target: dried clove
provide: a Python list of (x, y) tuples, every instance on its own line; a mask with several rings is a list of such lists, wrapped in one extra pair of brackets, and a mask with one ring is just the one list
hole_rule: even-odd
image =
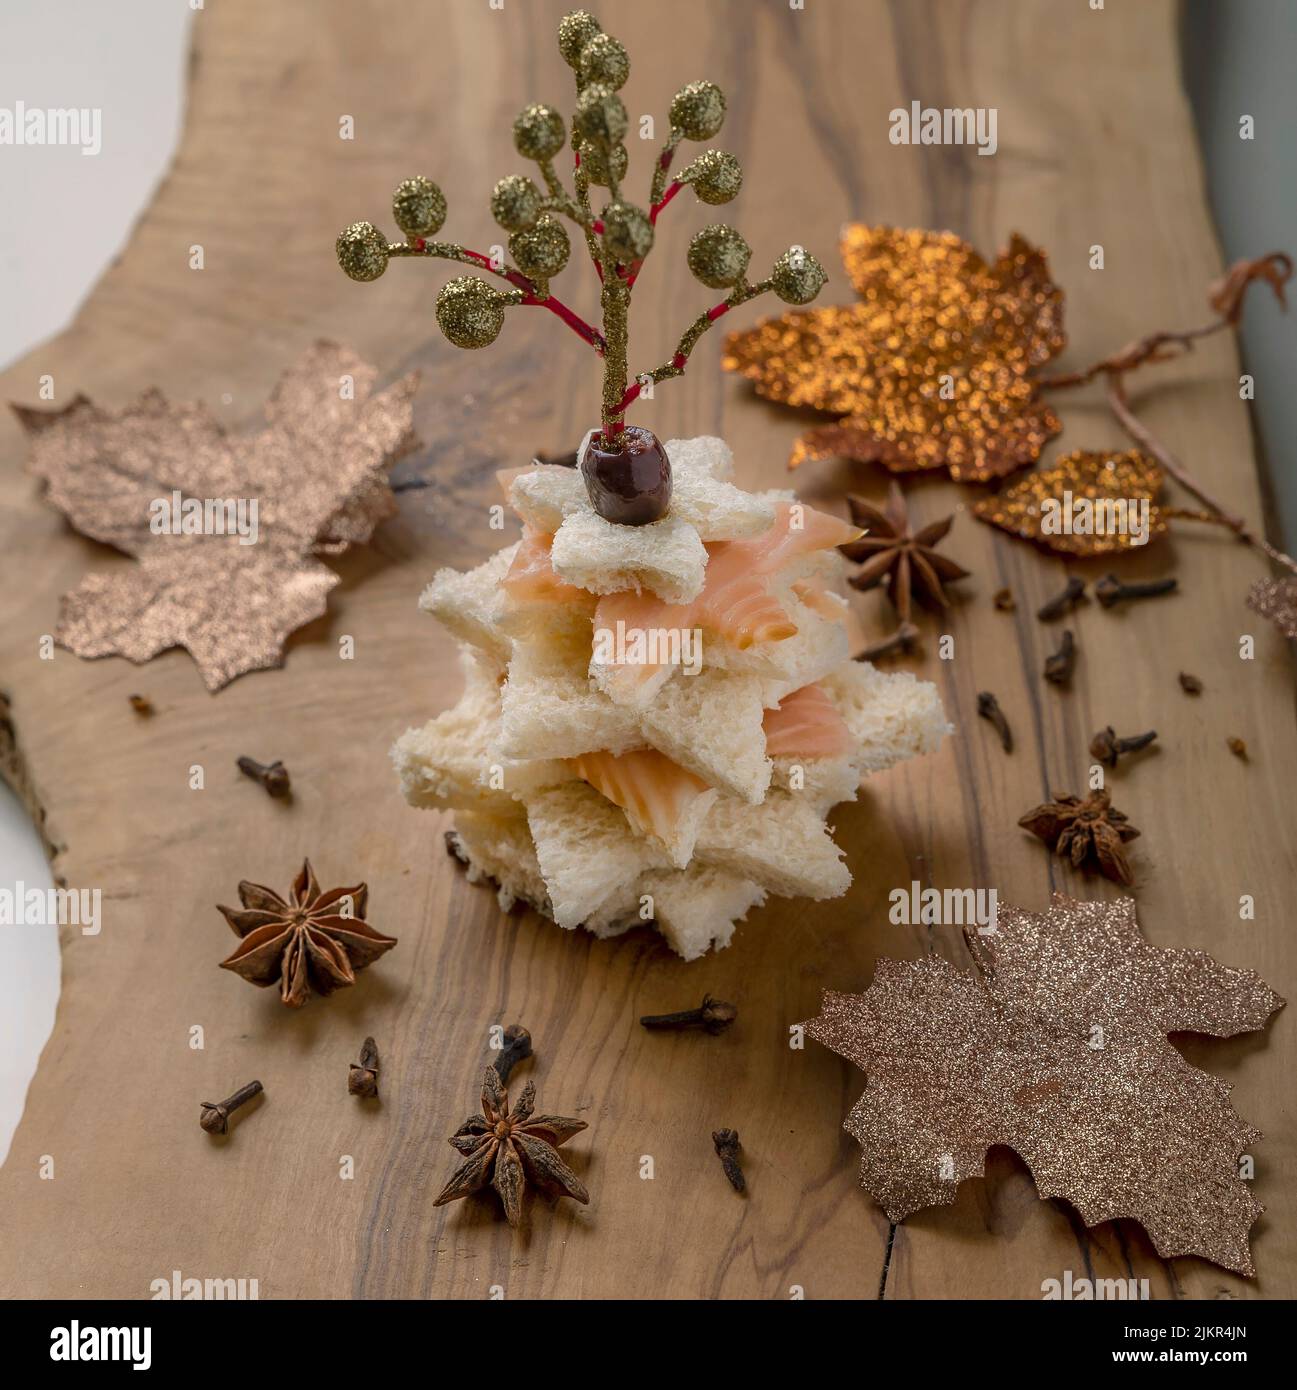
[(1007, 720), (994, 694), (990, 692), (979, 692), (977, 696), (977, 714), (991, 723), (999, 735), (1004, 751), (1009, 754), (1013, 748), (1013, 736)]
[(1077, 650), (1073, 633), (1069, 630), (1064, 630), (1058, 651), (1048, 656), (1045, 663), (1043, 674), (1044, 679), (1056, 685), (1065, 686), (1070, 683), (1075, 667)]
[(713, 1035), (722, 1034), (737, 1018), (737, 1008), (732, 1004), (705, 995), (699, 1008), (659, 1015), (640, 1017), (641, 1025), (651, 1030), (684, 1029), (698, 1027)]
[(997, 590), (993, 597), (993, 604), (997, 610), (1007, 612), (1015, 611), (1016, 603), (1012, 592), (1008, 587)]
[(1156, 731), (1151, 731), (1137, 736), (1117, 737), (1112, 726), (1108, 726), (1093, 737), (1090, 744), (1090, 753), (1098, 761), (1104, 763), (1111, 768), (1115, 768), (1120, 757), (1127, 753), (1140, 751), (1153, 743), (1157, 736)]
[(1197, 676), (1184, 672), (1180, 672), (1178, 678), (1181, 688), (1187, 694), (1195, 696), (1200, 695), (1204, 688), (1203, 683)]
[(254, 1080), (241, 1087), (225, 1101), (219, 1103), (201, 1102), (200, 1127), (209, 1134), (224, 1135), (228, 1133), (228, 1121), (231, 1114), (263, 1091), (263, 1084), (258, 1080)]
[(133, 694), (127, 697), (130, 704), (135, 713), (142, 717), (151, 717), (155, 712), (154, 705), (148, 697), (140, 694)]
[(917, 642), (920, 635), (919, 630), (914, 624), (903, 621), (890, 636), (857, 654), (853, 659), (859, 661), (871, 661), (898, 650), (904, 653), (910, 652)]
[(238, 769), (254, 780), (262, 784), (270, 796), (283, 799), (291, 793), (290, 775), (280, 760), (264, 765), (249, 756), (240, 756), (237, 760)]
[(1177, 587), (1177, 579), (1171, 576), (1152, 581), (1128, 583), (1121, 581), (1115, 574), (1107, 574), (1095, 587), (1095, 596), (1105, 609), (1110, 608), (1119, 602), (1163, 595), (1174, 591)]
[(507, 1027), (503, 1035), (503, 1045), (494, 1061), (493, 1065), (503, 1084), (507, 1085), (510, 1075), (517, 1064), (533, 1055), (532, 1039), (529, 1031), (520, 1025), (515, 1024)]
[(1248, 761), (1248, 750), (1246, 742), (1240, 737), (1236, 736), (1230, 736), (1225, 740), (1229, 749), (1235, 756), (1244, 761)]
[(734, 1190), (742, 1194), (746, 1192), (746, 1182), (739, 1161), (740, 1144), (738, 1132), (732, 1129), (722, 1129), (712, 1134), (715, 1150), (720, 1159), (724, 1173)]
[(351, 1095), (366, 1099), (378, 1098), (378, 1076), (380, 1065), (375, 1039), (371, 1036), (364, 1039), (358, 1062), (350, 1064), (348, 1082), (348, 1090)]
[(1073, 576), (1068, 578), (1065, 588), (1053, 598), (1044, 604), (1037, 612), (1038, 619), (1042, 621), (1051, 621), (1062, 616), (1071, 611), (1086, 598), (1086, 582), (1078, 577)]

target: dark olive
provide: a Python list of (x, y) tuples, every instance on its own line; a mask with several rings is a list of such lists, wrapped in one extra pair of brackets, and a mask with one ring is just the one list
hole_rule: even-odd
[(664, 447), (652, 432), (639, 426), (625, 426), (615, 445), (608, 445), (599, 431), (593, 435), (581, 461), (581, 469), (592, 505), (600, 516), (613, 523), (638, 526), (659, 521), (668, 512), (672, 490), (671, 468)]

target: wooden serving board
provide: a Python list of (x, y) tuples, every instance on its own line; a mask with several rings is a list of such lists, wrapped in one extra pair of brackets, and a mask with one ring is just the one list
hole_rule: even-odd
[[(843, 901), (776, 904), (754, 915), (723, 954), (686, 966), (645, 930), (607, 944), (496, 908), (445, 856), (445, 818), (405, 807), (386, 758), (392, 738), (456, 697), (452, 644), (414, 605), (437, 565), (476, 563), (501, 542), (487, 525), (494, 469), (576, 443), (597, 409), (597, 374), (587, 352), (546, 315), (514, 314), (492, 351), (466, 355), (446, 345), (434, 327), (435, 267), (398, 263), (374, 286), (350, 284), (334, 266), (333, 235), (357, 216), (381, 221), (397, 180), (426, 171), (448, 192), (451, 235), (489, 246), (488, 188), (517, 165), (509, 125), (525, 100), (571, 97), (553, 39), (561, 3), (372, 5), (224, 0), (195, 14), (186, 132), (174, 165), (124, 251), (67, 331), (0, 377), (4, 398), (36, 405), (39, 376), (117, 406), (154, 384), (176, 399), (204, 398), (234, 427), (254, 427), (278, 372), (321, 334), (351, 344), (393, 378), (418, 365), (421, 450), (398, 475), (424, 478), (368, 549), (344, 559), (328, 616), (291, 640), (285, 665), (209, 695), (183, 652), (148, 664), (37, 657), (63, 594), (86, 572), (130, 562), (74, 535), (36, 493), (15, 422), (0, 422), (4, 603), (0, 607), (0, 676), (67, 883), (104, 890), (102, 935), (66, 937), (60, 1010), (0, 1183), (0, 1296), (147, 1296), (158, 1277), (257, 1278), (261, 1296), (730, 1297), (1039, 1297), (1047, 1277), (1148, 1278), (1153, 1297), (1288, 1297), (1297, 1292), (1292, 1017), (1236, 1041), (1184, 1040), (1187, 1056), (1233, 1084), (1236, 1108), (1259, 1128), (1254, 1282), (1191, 1258), (1162, 1262), (1133, 1222), (1087, 1229), (1065, 1204), (1039, 1201), (1023, 1163), (1001, 1150), (951, 1207), (918, 1214), (896, 1230), (856, 1184), (857, 1151), (840, 1126), (864, 1078), (821, 1046), (790, 1050), (787, 1029), (815, 1013), (821, 988), (864, 989), (879, 955), (967, 957), (953, 929), (889, 926), (888, 891), (911, 883), (998, 888), (1002, 900), (1041, 909), (1051, 889), (1106, 896), (1112, 885), (1073, 875), (1015, 824), (1047, 791), (1080, 789), (1095, 728), (1159, 729), (1161, 751), (1115, 776), (1115, 800), (1145, 832), (1134, 849), (1140, 922), (1154, 944), (1205, 948), (1294, 997), (1292, 788), (1297, 779), (1292, 670), (1285, 644), (1242, 604), (1258, 559), (1214, 532), (1186, 534), (1117, 567), (1130, 577), (1177, 569), (1180, 595), (1118, 614), (1080, 612), (1081, 667), (1070, 693), (1043, 686), (1039, 671), (1057, 635), (1031, 615), (1064, 581), (1064, 566), (963, 516), (948, 548), (976, 574), (910, 666), (938, 684), (958, 732), (939, 753), (878, 778), (835, 819), (856, 879)], [(850, 298), (833, 249), (846, 219), (954, 229), (990, 254), (1016, 229), (1046, 248), (1068, 298), (1069, 364), (1081, 365), (1153, 328), (1195, 325), (1220, 262), (1178, 67), (1171, 0), (1093, 10), (1080, 3), (622, 3), (600, 8), (633, 57), (629, 110), (662, 114), (677, 85), (706, 74), (730, 94), (723, 144), (742, 158), (748, 181), (731, 213), (764, 265), (793, 240), (812, 246), (836, 274), (824, 297)], [(535, 1205), (528, 1235), (512, 1235), (489, 1201), (431, 1206), (456, 1157), (443, 1140), (473, 1107), (492, 1024), (529, 1026), (542, 1106), (589, 1120), (568, 1151), (593, 1193), (590, 1207)], [(346, 993), (295, 1013), (215, 967), (233, 941), (215, 909), (242, 877), (285, 886), (307, 853), (328, 882), (370, 882), (371, 920), (401, 943)], [(1256, 520), (1262, 505), (1234, 346), (1216, 338), (1184, 362), (1139, 377), (1139, 408), (1211, 489)], [(638, 417), (663, 436), (723, 433), (748, 487), (779, 485), (799, 421), (718, 372), (719, 332)], [(666, 215), (634, 309), (632, 367), (662, 360), (705, 296), (684, 267), (687, 236), (714, 216), (685, 196)], [(891, 146), (887, 112), (912, 101), (998, 108), (999, 152)], [(693, 1003), (707, 991), (738, 1002), (741, 1021), (723, 1038), (647, 1035), (637, 1016)], [(199, 1132), (197, 1108), (257, 1076), (268, 1098), (223, 1144)], [(1095, 392), (1064, 399), (1061, 448), (1125, 444)], [(384, 1054), (382, 1105), (366, 1109), (345, 1095), (346, 1066), (371, 1031)], [(880, 497), (883, 477), (820, 464), (796, 479), (810, 501), (838, 509), (847, 483)], [(276, 805), (233, 767), (243, 752), (288, 763), (297, 794)], [(723, 1125), (741, 1131), (751, 1195), (741, 1200), (724, 1183), (709, 1134)], [(1019, 736), (1009, 758), (974, 712), (978, 689), (996, 691)], [(921, 519), (969, 504), (969, 491), (931, 482), (910, 489)], [(561, 292), (593, 314), (594, 291), (573, 268)], [(886, 630), (881, 598), (855, 600), (866, 633)], [(159, 711), (141, 722), (125, 698), (139, 690)], [(1181, 668), (1205, 681), (1198, 701), (1179, 692)], [(1009, 585), (1017, 612), (996, 612), (989, 596)], [(1231, 733), (1253, 749), (1246, 765), (1225, 751)], [(941, 630), (955, 636), (954, 660), (935, 659)], [(1256, 634), (1256, 660), (1238, 659), (1241, 633)], [(632, 143), (645, 185), (653, 148)], [(191, 764), (206, 767), (206, 790), (188, 790)], [(187, 268), (191, 244), (204, 244), (206, 270)], [(1239, 921), (1242, 893), (1255, 897), (1256, 921)], [(1106, 269), (1087, 268), (1091, 244), (1105, 246)]]

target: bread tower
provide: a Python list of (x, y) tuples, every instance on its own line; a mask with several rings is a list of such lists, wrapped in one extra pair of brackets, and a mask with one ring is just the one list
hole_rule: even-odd
[[(475, 275), (452, 278), (438, 294), (437, 323), (456, 346), (478, 349), (495, 340), (510, 306), (547, 307), (604, 360), (602, 424), (583, 439), (573, 466), (541, 462), (498, 475), (506, 503), (521, 524), (521, 537), (470, 572), (438, 571), (419, 602), (459, 640), (465, 690), (457, 705), (399, 739), (392, 754), (410, 804), (455, 812), (450, 844), (473, 880), (491, 880), (505, 909), (522, 900), (560, 925), (610, 936), (647, 921), (687, 960), (729, 943), (735, 924), (769, 895), (826, 899), (845, 893), (851, 876), (824, 822), (832, 805), (855, 798), (861, 776), (934, 748), (948, 728), (934, 687), (907, 674), (887, 675), (849, 657), (840, 547), (862, 534), (849, 523), (800, 503), (792, 492), (747, 493), (735, 484), (733, 455), (720, 438), (661, 441), (624, 417), (648, 385), (682, 374), (697, 341), (728, 310), (767, 291), (794, 305), (813, 300), (826, 278), (815, 257), (794, 245), (761, 281), (748, 280), (749, 248), (739, 232), (721, 223), (704, 228), (689, 243), (688, 267), (703, 284), (729, 293), (690, 325), (667, 362), (628, 380), (627, 323), (632, 290), (654, 241), (657, 216), (686, 185), (705, 203), (728, 202), (743, 179), (734, 156), (709, 148), (669, 180), (674, 151), (684, 140), (709, 140), (722, 126), (726, 102), (713, 83), (693, 82), (676, 94), (645, 212), (621, 197), (627, 116), (617, 92), (630, 72), (624, 48), (581, 11), (560, 22), (559, 48), (578, 79), (572, 127), (573, 191), (568, 193), (552, 164), (570, 136), (554, 107), (528, 105), (513, 127), (518, 152), (538, 164), (543, 187), (518, 174), (497, 183), (490, 207), (509, 235), (510, 265), (453, 243), (432, 241), (447, 216), (443, 194), (428, 178), (407, 179), (395, 192), (394, 215), (407, 240), (390, 245), (371, 223), (355, 223), (338, 238), (338, 261), (354, 280), (375, 280), (398, 255), (446, 259), (485, 268), (511, 287), (500, 291)], [(600, 280), (601, 329), (586, 323), (551, 293), (548, 281), (566, 266), (571, 245), (560, 217), (576, 225)], [(596, 212), (591, 187), (607, 191)]]

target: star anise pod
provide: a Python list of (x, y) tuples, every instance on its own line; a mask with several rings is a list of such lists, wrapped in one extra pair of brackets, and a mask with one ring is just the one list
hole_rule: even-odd
[(953, 515), (931, 523), (916, 532), (911, 529), (906, 500), (897, 482), (891, 482), (888, 499), (881, 510), (857, 495), (849, 495), (847, 499), (853, 522), (867, 531), (866, 536), (839, 547), (846, 557), (861, 564), (849, 582), (857, 589), (868, 590), (886, 580), (888, 595), (903, 623), (911, 617), (912, 596), (932, 607), (948, 607), (948, 599), (941, 583), (967, 577), (969, 572), (935, 549), (950, 531), (954, 519)]
[(238, 888), (242, 910), (217, 905), (242, 942), (221, 965), (262, 988), (279, 982), (282, 1002), (290, 1007), (303, 1007), (313, 990), (323, 996), (355, 983), (355, 974), (398, 943), (396, 939), (381, 934), (363, 920), (368, 892), (366, 884), (323, 892), (309, 862), (305, 860), (287, 901), (267, 887), (242, 880)]
[(1079, 868), (1092, 859), (1104, 875), (1126, 887), (1132, 886), (1133, 878), (1124, 846), (1140, 834), (1123, 813), (1112, 807), (1107, 789), (1093, 792), (1083, 800), (1075, 796), (1055, 793), (1053, 800), (1037, 807), (1020, 818), (1019, 825), (1039, 837), (1059, 855), (1070, 859), (1074, 867)]
[(587, 1189), (557, 1153), (558, 1146), (587, 1127), (583, 1120), (550, 1115), (534, 1115), (535, 1085), (528, 1081), (515, 1107), (510, 1111), (507, 1091), (494, 1065), (485, 1070), (482, 1095), (482, 1114), (471, 1116), (448, 1141), (465, 1159), (433, 1203), (438, 1207), (492, 1185), (499, 1196), (510, 1226), (518, 1227), (522, 1214), (522, 1196), (527, 1181), (556, 1197), (570, 1196), (584, 1205), (590, 1201)]

